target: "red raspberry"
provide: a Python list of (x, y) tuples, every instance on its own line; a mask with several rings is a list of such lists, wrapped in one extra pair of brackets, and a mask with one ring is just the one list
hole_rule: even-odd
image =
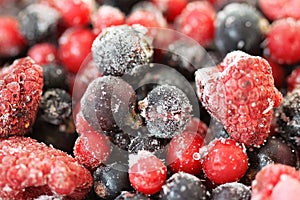
[(292, 64), (300, 61), (300, 22), (296, 20), (291, 18), (281, 19), (273, 22), (266, 36), (266, 47), (265, 51), (269, 54), (271, 59), (281, 64)]
[(9, 16), (0, 16), (0, 58), (3, 57), (13, 57), (18, 55), (24, 50), (25, 46), (25, 39), (22, 35), (20, 31), (19, 26), (17, 19), (14, 18)]
[(248, 157), (245, 148), (234, 140), (232, 139), (226, 139), (222, 138), (222, 139), (215, 140), (210, 143), (208, 147), (208, 151), (204, 159), (203, 164), (203, 170), (207, 177), (213, 182), (217, 184), (222, 184), (230, 182), (233, 182), (238, 180), (244, 175), (248, 168)]
[(11, 66), (4, 68), (0, 69), (0, 97), (1, 95), (0, 104), (0, 137), (3, 137), (11, 135), (22, 135), (26, 133), (31, 127), (35, 120), (38, 108), (39, 102), (41, 97), (43, 85), (43, 75), (42, 68), (33, 61), (30, 57), (26, 57), (15, 61)]
[(41, 195), (55, 195), (59, 197), (65, 196), (71, 199), (83, 199), (92, 185), (92, 178), (90, 172), (76, 162), (76, 160), (62, 151), (49, 147), (42, 143), (39, 143), (35, 140), (30, 138), (13, 136), (9, 138), (0, 140), (0, 175), (0, 199), (31, 199), (36, 198)]
[(287, 80), (288, 86), (288, 90), (291, 91), (295, 89), (296, 87), (300, 87), (300, 66), (297, 67), (297, 68), (293, 70), (291, 74), (288, 76)]
[(169, 144), (167, 150), (167, 158), (166, 160), (169, 165), (169, 167), (174, 173), (181, 171), (191, 174), (197, 175), (201, 173), (201, 171), (202, 167), (200, 158), (197, 157), (199, 150), (202, 146), (204, 141), (203, 136), (195, 132), (185, 131), (184, 132), (174, 137)]
[(76, 73), (77, 73), (81, 65), (88, 55), (90, 54), (92, 45), (95, 38), (95, 36), (91, 30), (83, 28), (68, 28), (62, 35), (59, 39), (59, 44), (58, 53), (59, 57), (65, 68), (71, 72)]
[(268, 17), (270, 20), (274, 20), (284, 18), (291, 17), (296, 19), (300, 19), (300, 1), (298, 0), (258, 0), (258, 4), (260, 8), (264, 15)]
[(167, 24), (165, 20), (161, 14), (157, 12), (152, 12), (145, 10), (136, 10), (129, 15), (126, 22), (127, 22), (128, 25), (139, 24), (145, 27), (156, 27), (161, 28), (166, 27)]
[(153, 3), (163, 12), (166, 17), (166, 18), (169, 22), (173, 22), (175, 19), (182, 11), (186, 6), (188, 1), (186, 0), (152, 0)]
[(102, 32), (103, 29), (108, 27), (113, 26), (121, 25), (125, 24), (125, 14), (121, 11), (118, 8), (107, 5), (103, 5), (98, 8), (97, 12), (93, 15), (92, 20), (93, 27), (94, 29), (94, 33), (97, 35)]
[(27, 55), (33, 59), (37, 64), (41, 65), (45, 65), (51, 63), (55, 63), (57, 60), (57, 50), (55, 46), (53, 44), (45, 42), (46, 43), (41, 43), (33, 45), (28, 51), (28, 53)]
[(188, 3), (186, 7), (178, 17), (175, 22), (175, 26), (177, 30), (183, 33), (192, 38), (204, 46), (208, 46), (210, 44), (214, 37), (214, 22), (216, 17), (216, 13), (214, 9), (210, 3), (206, 1), (195, 1), (197, 2), (192, 2)]
[(165, 182), (167, 177), (167, 169), (166, 167), (161, 160), (149, 152), (147, 151), (139, 151), (137, 155), (129, 155), (129, 179), (134, 189), (135, 189), (139, 192), (146, 194), (154, 194), (161, 190), (162, 186)]
[(300, 172), (293, 167), (287, 165), (279, 164), (270, 164), (260, 170), (256, 176), (254, 181), (252, 183), (252, 195), (251, 199), (256, 200), (263, 200), (267, 199), (272, 200), (279, 200), (284, 199), (295, 200), (299, 199), (300, 193)]
[(275, 87), (271, 68), (267, 61), (260, 57), (252, 56), (240, 51), (234, 51), (226, 56), (221, 64), (214, 68), (207, 68), (199, 69), (196, 73), (196, 83), (198, 96), (202, 103), (211, 115), (223, 124), (226, 130), (231, 137), (239, 142), (245, 143), (248, 146), (254, 145), (255, 146), (262, 144), (267, 137), (270, 131), (270, 126), (274, 107), (278, 107), (281, 103), (282, 99), (282, 95)]

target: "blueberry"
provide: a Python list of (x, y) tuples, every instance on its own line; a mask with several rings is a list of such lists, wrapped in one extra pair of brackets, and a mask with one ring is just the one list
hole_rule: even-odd
[(251, 192), (250, 188), (241, 183), (233, 182), (232, 183), (228, 183), (220, 185), (214, 189), (213, 188), (212, 195), (212, 200), (223, 200), (227, 199), (234, 200), (250, 200), (251, 196)]
[(144, 195), (140, 193), (134, 192), (124, 191), (114, 200), (151, 200), (151, 198)]
[(59, 65), (55, 64), (50, 64), (43, 66), (44, 84), (43, 91), (47, 90), (51, 88), (58, 88), (66, 90), (68, 90), (67, 76), (67, 72), (64, 68)]

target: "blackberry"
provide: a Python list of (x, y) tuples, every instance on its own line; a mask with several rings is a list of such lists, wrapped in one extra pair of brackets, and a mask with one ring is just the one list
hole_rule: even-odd
[(40, 115), (43, 119), (49, 123), (56, 125), (58, 125), (62, 123), (62, 122), (70, 117), (72, 112), (72, 100), (69, 94), (64, 90), (56, 88), (57, 89), (50, 89), (44, 92), (44, 94), (43, 94), (39, 105), (39, 109)]
[(59, 65), (55, 64), (49, 64), (44, 66), (43, 67), (43, 71), (44, 83), (43, 90), (45, 91), (51, 88), (58, 88), (66, 90), (68, 90), (67, 75), (67, 73), (65, 69)]
[(118, 197), (117, 196), (115, 200), (151, 200), (151, 198), (144, 195), (140, 193), (134, 192), (122, 191), (122, 192)]
[(138, 25), (129, 26), (127, 25), (121, 25), (119, 26), (114, 26), (103, 30), (101, 34), (94, 40), (92, 47), (92, 53), (94, 61), (100, 72), (107, 75), (121, 76), (126, 73), (131, 73), (135, 69), (150, 62), (153, 52), (150, 40), (145, 34), (148, 30), (142, 26)]
[(224, 55), (234, 50), (241, 50), (247, 53), (255, 55), (260, 55), (262, 51), (260, 45), (264, 38), (264, 36), (268, 22), (255, 7), (246, 4), (232, 3), (227, 5), (224, 9), (218, 12), (216, 22), (215, 40), (215, 44), (218, 50)]
[(251, 196), (251, 192), (250, 188), (241, 183), (233, 182), (229, 183), (228, 183), (220, 185), (214, 189), (212, 191), (212, 200), (222, 200), (226, 199), (235, 200), (250, 200)]
[(149, 132), (149, 136), (154, 136), (160, 138), (171, 138), (176, 135), (182, 132), (189, 121), (191, 117), (192, 106), (190, 104), (189, 100), (185, 94), (181, 90), (174, 86), (166, 85), (162, 85), (155, 88), (149, 93), (145, 99), (139, 102), (139, 107), (142, 111), (141, 115), (145, 118), (147, 128)]
[(27, 40), (29, 44), (33, 44), (42, 41), (47, 40), (51, 37), (49, 36), (54, 36), (56, 32), (58, 23), (61, 16), (60, 15), (55, 9), (51, 8), (48, 6), (40, 4), (31, 4), (21, 11), (19, 15), (20, 27), (22, 33)]
[(290, 142), (296, 146), (299, 151), (300, 149), (300, 89), (296, 89), (284, 96), (281, 106), (277, 109), (275, 111), (276, 122), (276, 126), (275, 131), (279, 133), (284, 139)]
[(102, 198), (109, 199), (114, 199), (123, 191), (129, 190), (132, 189), (130, 186), (128, 171), (128, 166), (125, 165), (117, 162), (109, 164), (106, 166), (101, 166), (96, 169), (93, 174), (94, 182), (94, 190), (97, 195)]
[(202, 182), (197, 177), (187, 173), (183, 172), (179, 172), (174, 174), (167, 180), (166, 184), (162, 186), (161, 195), (161, 199), (164, 200), (180, 200), (184, 199), (199, 200), (201, 199), (205, 200), (206, 198), (206, 189)]

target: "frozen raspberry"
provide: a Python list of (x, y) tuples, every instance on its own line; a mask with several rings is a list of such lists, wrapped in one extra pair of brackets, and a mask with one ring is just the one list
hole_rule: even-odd
[(151, 0), (158, 8), (159, 9), (162, 11), (166, 18), (169, 22), (173, 22), (175, 19), (182, 11), (186, 6), (188, 2), (187, 0)]
[(270, 132), (270, 126), (273, 114), (273, 108), (280, 106), (282, 99), (282, 95), (275, 87), (271, 68), (267, 61), (263, 58), (249, 55), (240, 51), (235, 51), (226, 55), (222, 63), (215, 67), (200, 69), (196, 72), (196, 83), (198, 96), (204, 106), (212, 116), (222, 123), (230, 136), (236, 140), (243, 143), (248, 146), (254, 145), (255, 146), (262, 144)]
[(262, 169), (256, 176), (255, 180), (252, 183), (252, 194), (251, 199), (258, 200), (263, 200), (268, 199), (273, 200), (288, 199), (295, 200), (299, 199), (300, 192), (300, 172), (295, 170), (297, 169), (290, 166), (279, 164), (270, 164)]
[(300, 19), (300, 1), (298, 0), (258, 0), (258, 5), (261, 10), (262, 10), (263, 14), (267, 16), (270, 20), (274, 20), (278, 19), (291, 17), (296, 19)]
[(216, 17), (216, 13), (214, 9), (210, 3), (205, 1), (197, 1), (195, 2), (191, 2), (187, 4), (187, 5), (182, 12), (178, 17), (175, 22), (176, 31), (177, 30), (190, 37), (198, 42), (202, 45), (204, 46), (208, 46), (210, 44), (214, 37), (214, 33), (215, 29), (214, 26), (214, 22)]
[(0, 180), (0, 199), (34, 199), (41, 195), (54, 195), (60, 197), (64, 197), (72, 199), (83, 199), (91, 187), (92, 185), (92, 178), (90, 172), (77, 163), (75, 159), (63, 152), (40, 143), (33, 139), (25, 137), (19, 137), (13, 136), (9, 138), (0, 140), (1, 157), (0, 162), (1, 173)]
[(44, 43), (39, 43), (32, 46), (28, 51), (27, 55), (33, 59), (36, 63), (40, 65), (44, 65), (57, 62), (58, 58), (57, 54), (57, 50), (55, 46), (53, 44), (46, 42)]
[(35, 64), (31, 58), (27, 57), (15, 61), (11, 66), (4, 68), (0, 69), (0, 97), (1, 95), (0, 104), (1, 105), (0, 112), (0, 137), (3, 137), (11, 135), (22, 135), (26, 133), (31, 127), (35, 120), (36, 115), (42, 92), (43, 84), (43, 74), (42, 69), (39, 65)]
[(300, 87), (300, 66), (297, 67), (297, 68), (293, 70), (291, 74), (288, 76), (287, 80), (288, 86), (288, 90), (291, 91), (297, 87)]
[[(266, 36), (265, 47), (265, 54), (275, 61), (280, 64), (293, 64), (300, 61), (300, 22), (292, 18), (286, 18), (284, 19), (280, 19), (273, 22)], [(290, 51), (283, 51), (283, 49), (287, 49)]]

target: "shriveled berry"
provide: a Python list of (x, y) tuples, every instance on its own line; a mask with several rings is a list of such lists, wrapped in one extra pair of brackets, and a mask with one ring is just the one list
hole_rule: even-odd
[(51, 88), (58, 88), (66, 90), (68, 90), (69, 87), (67, 81), (67, 73), (65, 69), (59, 65), (55, 64), (48, 64), (43, 66), (43, 70), (44, 84), (43, 90), (45, 91)]
[(251, 196), (251, 192), (250, 188), (241, 183), (235, 182), (230, 182), (232, 183), (227, 183), (220, 185), (214, 189), (212, 191), (212, 200), (223, 200), (227, 199), (234, 200), (250, 200)]
[(152, 56), (153, 52), (150, 40), (145, 35), (147, 29), (141, 26), (134, 25), (136, 26), (121, 25), (107, 28), (94, 40), (92, 47), (93, 58), (97, 67), (98, 67), (99, 71), (105, 75), (109, 75), (120, 76), (126, 73), (130, 73), (139, 66), (144, 65), (149, 63)]
[(40, 65), (44, 65), (52, 63), (56, 63), (58, 60), (57, 51), (56, 46), (50, 43), (46, 42), (44, 43), (39, 43), (32, 46), (28, 51), (27, 55), (33, 59), (36, 63)]
[(1, 95), (0, 104), (0, 137), (4, 137), (10, 135), (24, 135), (31, 127), (35, 120), (42, 92), (43, 84), (43, 74), (42, 69), (39, 65), (35, 64), (31, 58), (28, 57), (16, 60), (15, 60), (13, 64), (8, 67), (0, 69), (0, 97)]
[(206, 189), (205, 185), (201, 182), (199, 178), (190, 174), (183, 172), (179, 172), (174, 174), (173, 174), (167, 181), (165, 185), (163, 185), (161, 192), (161, 199), (164, 200), (175, 200), (188, 199), (192, 199), (205, 200), (206, 198)]
[(290, 91), (291, 91), (297, 87), (300, 87), (300, 66), (297, 67), (297, 68), (293, 70), (291, 74), (287, 77), (288, 89)]
[(116, 197), (116, 199), (114, 200), (151, 200), (151, 198), (146, 196), (147, 195), (144, 195), (141, 193), (134, 192), (122, 191), (120, 195)]
[(7, 139), (1, 139), (0, 142), (1, 155), (0, 164), (1, 171), (0, 182), (0, 199), (34, 199), (41, 195), (55, 195), (60, 198), (64, 197), (72, 199), (83, 199), (90, 189), (92, 185), (92, 178), (90, 172), (77, 163), (75, 159), (63, 152), (53, 148), (49, 147), (42, 143), (38, 143), (36, 140), (26, 137), (16, 137), (14, 136)]

